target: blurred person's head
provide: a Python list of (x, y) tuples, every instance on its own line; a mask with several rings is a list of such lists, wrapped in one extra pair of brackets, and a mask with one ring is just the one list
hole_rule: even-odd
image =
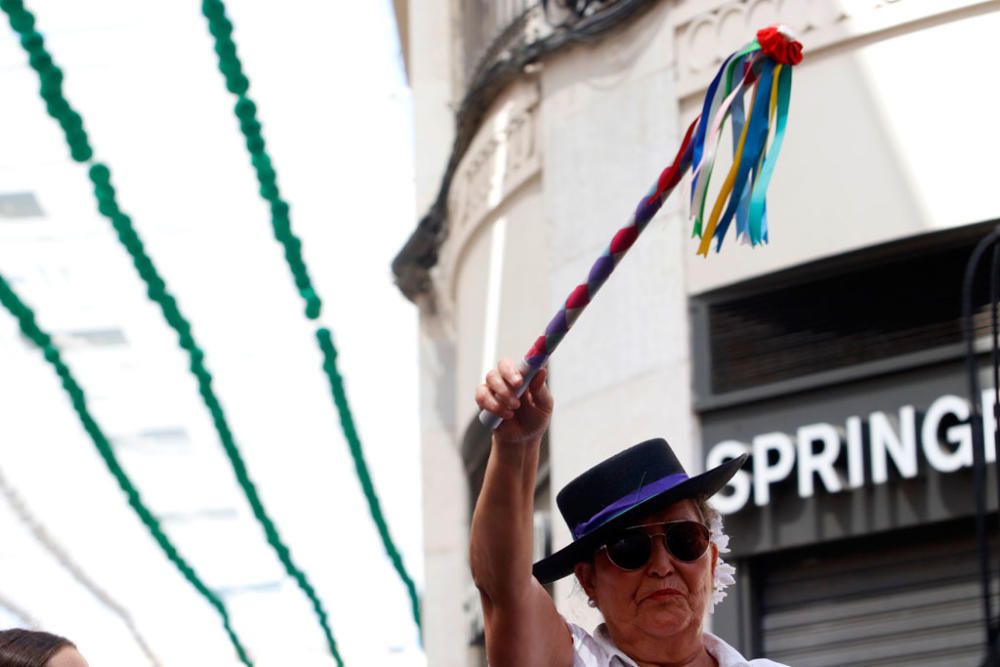
[(0, 630), (0, 667), (89, 667), (87, 663), (71, 641), (47, 632), (18, 629)]

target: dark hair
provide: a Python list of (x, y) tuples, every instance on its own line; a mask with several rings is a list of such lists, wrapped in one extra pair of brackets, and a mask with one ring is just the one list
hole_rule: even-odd
[(46, 632), (20, 629), (0, 630), (0, 667), (44, 667), (51, 657), (64, 647), (76, 648), (74, 644), (65, 638)]

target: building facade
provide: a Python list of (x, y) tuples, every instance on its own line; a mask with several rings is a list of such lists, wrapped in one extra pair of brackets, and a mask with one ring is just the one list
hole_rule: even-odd
[[(550, 372), (556, 407), (538, 479), (536, 546), (539, 555), (570, 540), (553, 502), (555, 491), (592, 464), (643, 438), (665, 436), (692, 472), (747, 451), (753, 459), (717, 501), (730, 531), (739, 583), (711, 620), (714, 629), (743, 650), (796, 665), (870, 664), (899, 659), (918, 664), (978, 664), (981, 620), (976, 596), (967, 393), (963, 389), (959, 292), (965, 258), (1000, 216), (987, 159), (1000, 137), (988, 114), (998, 95), (983, 84), (991, 35), (1000, 34), (1000, 3), (971, 1), (701, 0), (554, 2), (456, 0), (396, 4), (415, 106), (418, 210), (427, 211), (393, 264), (398, 285), (421, 310), (421, 401), (426, 561), (425, 636), (429, 665), (483, 665), (477, 596), (467, 569), (468, 524), (490, 445), (477, 421), (472, 390), (499, 357), (521, 357), (671, 157), (722, 59), (772, 22), (792, 27), (805, 45), (805, 61), (795, 69), (790, 126), (769, 198), (770, 245), (756, 250), (736, 244), (707, 259), (696, 257), (688, 229), (684, 181), (553, 357)], [(598, 621), (576, 584), (563, 580), (552, 591), (561, 612), (586, 627)]]

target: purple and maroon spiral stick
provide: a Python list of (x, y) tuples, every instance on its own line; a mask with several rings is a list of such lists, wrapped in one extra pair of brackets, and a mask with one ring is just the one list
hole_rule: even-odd
[[(642, 198), (631, 220), (614, 235), (608, 247), (592, 266), (586, 282), (580, 284), (570, 294), (562, 307), (548, 324), (544, 335), (538, 337), (521, 362), (523, 381), (517, 392), (518, 397), (524, 392), (534, 376), (546, 363), (563, 338), (630, 248), (680, 180), (691, 162), (691, 140), (697, 125), (697, 118), (689, 127), (672, 165), (665, 169), (648, 195)], [(502, 418), (487, 410), (482, 410), (479, 416), (481, 422), (493, 431), (503, 422)]]

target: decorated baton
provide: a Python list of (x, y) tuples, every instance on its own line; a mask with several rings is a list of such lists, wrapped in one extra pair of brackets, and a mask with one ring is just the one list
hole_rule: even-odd
[[(629, 222), (615, 234), (606, 250), (594, 263), (585, 282), (576, 287), (522, 360), (520, 368), (523, 380), (516, 394), (520, 396), (547, 360), (690, 167), (693, 173), (691, 196), (692, 235), (700, 238), (698, 254), (706, 256), (714, 238), (717, 252), (734, 220), (737, 239), (754, 246), (768, 242), (765, 194), (784, 138), (790, 99), (792, 67), (802, 61), (802, 46), (785, 26), (773, 26), (758, 31), (756, 39), (725, 59), (709, 86), (701, 113), (689, 126), (672, 164), (663, 171), (647, 195), (640, 200)], [(706, 219), (706, 200), (722, 129), (727, 119), (731, 119), (733, 161)], [(479, 416), (480, 422), (495, 430), (504, 420), (484, 409)]]

